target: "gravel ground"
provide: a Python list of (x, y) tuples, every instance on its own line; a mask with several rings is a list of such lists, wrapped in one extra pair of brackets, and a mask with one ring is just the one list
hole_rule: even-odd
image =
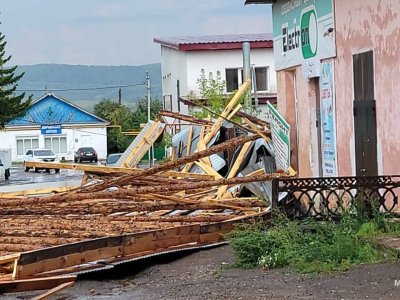
[[(151, 262), (143, 262), (139, 265), (130, 265), (106, 275), (106, 279), (89, 279), (79, 280), (74, 286), (55, 295), (52, 299), (93, 299), (97, 300), (106, 299), (141, 299), (145, 300), (160, 299), (327, 299), (400, 299), (400, 287), (395, 287), (395, 280), (400, 280), (400, 263), (367, 265), (355, 267), (348, 271), (314, 275), (300, 275), (287, 268), (272, 270), (266, 270), (259, 268), (248, 270), (236, 269), (229, 267), (234, 261), (232, 250), (229, 245), (193, 253), (179, 259), (175, 259), (163, 257)], [(38, 292), (3, 295), (2, 299), (31, 299)]]

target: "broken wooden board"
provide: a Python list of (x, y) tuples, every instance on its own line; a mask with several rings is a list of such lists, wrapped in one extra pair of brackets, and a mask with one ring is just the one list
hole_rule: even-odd
[(164, 130), (165, 124), (158, 121), (152, 121), (150, 120), (137, 136), (115, 164), (116, 167), (135, 167), (140, 161), (146, 153), (151, 147)]

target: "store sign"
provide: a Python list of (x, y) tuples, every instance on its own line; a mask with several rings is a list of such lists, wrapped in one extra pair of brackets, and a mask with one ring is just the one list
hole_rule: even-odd
[(290, 126), (283, 118), (272, 104), (268, 100), (267, 105), (267, 120), (271, 126), (271, 132), (273, 145), (275, 153), (274, 153), (276, 165), (277, 169), (287, 172), (290, 166)]
[(279, 70), (303, 64), (307, 60), (312, 58), (323, 59), (335, 56), (335, 46), (333, 30), (334, 29), (333, 10), (332, 0), (278, 0), (273, 6), (272, 10), (273, 14), (275, 69)]
[(62, 132), (62, 128), (60, 124), (54, 124), (52, 125), (41, 125), (41, 134), (45, 135), (54, 134), (61, 134)]
[(320, 105), (321, 113), (321, 127), (322, 165), (323, 177), (337, 177), (337, 162), (336, 139), (335, 109), (334, 82), (334, 72), (333, 61), (328, 62), (323, 62), (321, 65), (320, 90), (320, 97), (321, 101)]

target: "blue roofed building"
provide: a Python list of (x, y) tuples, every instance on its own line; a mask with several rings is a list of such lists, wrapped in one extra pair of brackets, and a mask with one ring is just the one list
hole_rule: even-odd
[(2, 148), (12, 148), (12, 161), (23, 161), (25, 152), (29, 149), (43, 148), (50, 149), (60, 157), (60, 159), (73, 160), (75, 151), (79, 148), (88, 146), (92, 147), (97, 151), (99, 159), (105, 159), (107, 155), (107, 126), (109, 122), (79, 107), (74, 104), (51, 93), (48, 93), (35, 101), (24, 116), (13, 120), (8, 123), (3, 131), (0, 131), (0, 140)]

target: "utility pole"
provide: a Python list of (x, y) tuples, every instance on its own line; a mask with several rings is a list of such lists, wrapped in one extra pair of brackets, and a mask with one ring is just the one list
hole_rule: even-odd
[(122, 92), (121, 88), (119, 88), (118, 95), (118, 102), (120, 106), (122, 103)]
[[(149, 72), (147, 69), (146, 73), (147, 91), (148, 116), (148, 122), (150, 121), (151, 117), (151, 88)], [(149, 165), (149, 169), (152, 165), (152, 159), (151, 154), (155, 155), (154, 154), (154, 150), (153, 145), (152, 145), (148, 152)]]

